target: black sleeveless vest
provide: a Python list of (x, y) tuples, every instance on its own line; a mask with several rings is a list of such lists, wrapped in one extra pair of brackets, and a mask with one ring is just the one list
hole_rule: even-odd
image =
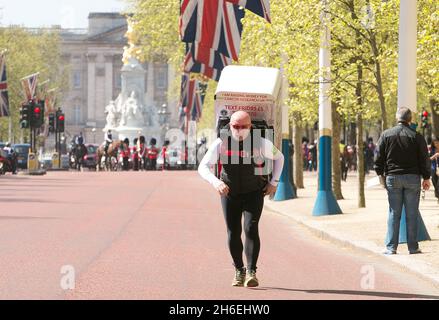
[[(261, 141), (253, 141), (252, 134), (247, 139), (251, 139), (251, 150), (245, 150), (244, 145), (247, 145), (242, 141), (238, 142), (234, 141), (232, 145), (232, 137), (230, 136), (223, 141), (220, 147), (220, 162), (222, 167), (221, 176), (220, 175), (221, 180), (229, 186), (231, 195), (245, 194), (261, 190), (265, 187), (268, 181), (267, 176), (262, 175), (263, 169), (266, 164), (261, 152)], [(238, 144), (240, 148), (236, 148)]]

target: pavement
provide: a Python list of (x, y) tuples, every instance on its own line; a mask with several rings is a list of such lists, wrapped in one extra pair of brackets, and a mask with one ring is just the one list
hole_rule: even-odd
[[(262, 243), (258, 274), (262, 287), (251, 289), (230, 287), (234, 272), (226, 242), (227, 235), (218, 194), (193, 171), (179, 172), (72, 172), (49, 172), (44, 176), (0, 176), (0, 288), (0, 299), (111, 300), (287, 300), (439, 299), (439, 288), (422, 278), (377, 255), (361, 252), (320, 238), (289, 216), (276, 213), (268, 208), (264, 211), (260, 227)], [(311, 195), (294, 203), (280, 203), (297, 211), (299, 202), (313, 202)], [(350, 214), (336, 218), (345, 220)]]
[[(356, 250), (381, 256), (411, 272), (415, 273), (427, 280), (439, 285), (439, 205), (432, 189), (426, 193), (425, 200), (421, 200), (420, 208), (421, 214), (432, 241), (421, 242), (420, 245), (423, 255), (409, 255), (406, 244), (401, 244), (398, 249), (398, 255), (392, 256), (381, 255), (385, 248), (385, 239), (387, 227), (388, 209), (387, 193), (381, 186), (366, 188), (366, 208), (358, 209), (358, 184), (356, 174), (349, 174), (347, 181), (342, 183), (342, 192), (345, 199), (338, 202), (344, 214), (340, 215), (317, 217), (313, 217), (312, 213), (315, 203), (318, 181), (317, 173), (305, 172), (304, 177), (305, 189), (298, 189), (298, 199), (281, 202), (266, 201), (266, 207), (274, 211), (293, 219), (310, 230), (317, 236), (322, 239), (328, 240), (339, 245), (349, 247)], [(365, 180), (373, 179), (376, 175), (370, 173)]]

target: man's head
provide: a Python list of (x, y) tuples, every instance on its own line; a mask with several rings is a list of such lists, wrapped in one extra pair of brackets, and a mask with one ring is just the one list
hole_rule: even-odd
[(249, 114), (243, 111), (238, 111), (232, 115), (230, 123), (230, 126), (233, 138), (236, 140), (241, 141), (245, 140), (250, 134), (252, 123), (251, 118)]
[(412, 120), (412, 113), (410, 109), (405, 107), (404, 107), (397, 109), (396, 118), (398, 122), (400, 122), (408, 124), (410, 124)]

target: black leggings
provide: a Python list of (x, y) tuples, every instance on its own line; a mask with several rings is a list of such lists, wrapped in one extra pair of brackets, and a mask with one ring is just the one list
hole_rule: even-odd
[(222, 205), (228, 232), (228, 244), (235, 268), (240, 269), (244, 267), (243, 258), (244, 247), (242, 241), (242, 216), (244, 213), (244, 229), (246, 237), (245, 246), (245, 253), (247, 260), (247, 269), (256, 271), (260, 251), (259, 222), (261, 217), (264, 204), (264, 194), (262, 190), (250, 193), (238, 195), (231, 195), (221, 198)]

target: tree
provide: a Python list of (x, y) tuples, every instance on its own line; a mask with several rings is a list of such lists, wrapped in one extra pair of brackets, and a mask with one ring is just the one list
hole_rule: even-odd
[(418, 79), (419, 105), (430, 112), (432, 120), (432, 129), (434, 135), (439, 136), (439, 63), (437, 58), (433, 58), (439, 56), (439, 3), (433, 0), (418, 1), (418, 19), (419, 23), (418, 32)]
[[(39, 81), (50, 79), (52, 87), (65, 88), (67, 79), (65, 73), (62, 72), (62, 67), (60, 49), (60, 38), (56, 32), (38, 31), (31, 31), (18, 27), (9, 27), (0, 29), (0, 49), (7, 49), (6, 58), (8, 78), (9, 99), (12, 121), (13, 140), (18, 141), (22, 133), (19, 124), (19, 112), (22, 102), (25, 100), (20, 79), (33, 73), (40, 72)], [(8, 137), (8, 119), (3, 117), (0, 121), (0, 140), (6, 140)]]

